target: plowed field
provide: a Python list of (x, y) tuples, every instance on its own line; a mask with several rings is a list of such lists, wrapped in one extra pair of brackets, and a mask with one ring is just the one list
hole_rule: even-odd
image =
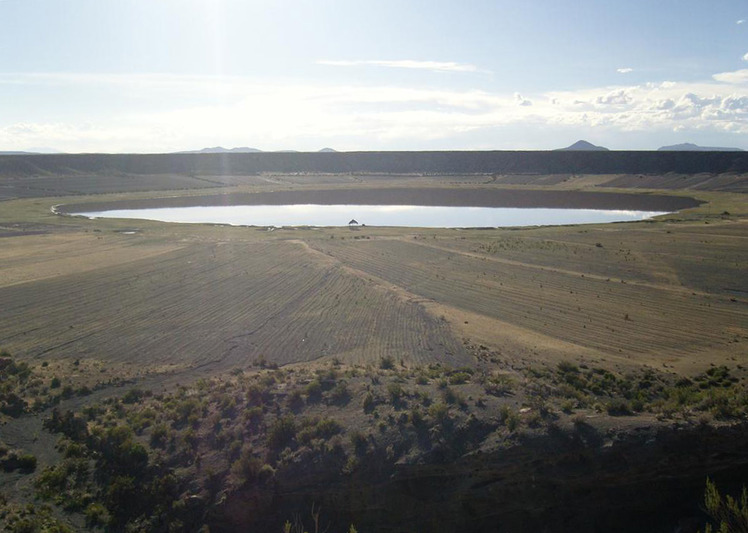
[[(711, 247), (732, 259), (719, 276), (705, 271), (704, 248), (697, 245), (677, 259), (664, 248), (658, 252), (639, 249), (607, 251), (613, 231), (596, 236), (606, 241), (606, 245), (566, 242), (558, 238), (539, 241), (532, 238), (504, 237), (509, 244), (504, 248), (481, 239), (395, 239), (312, 242), (313, 246), (344, 264), (397, 286), (418, 297), (495, 321), (492, 326), (495, 338), (516, 333), (502, 333), (502, 324), (508, 324), (580, 349), (580, 353), (595, 353), (604, 359), (612, 356), (642, 363), (665, 363), (680, 362), (686, 365), (704, 363), (718, 353), (727, 354), (748, 337), (748, 307), (745, 301), (732, 297), (731, 293), (744, 291), (745, 280), (737, 274), (747, 263), (740, 237), (710, 237), (724, 245)], [(707, 292), (695, 286), (704, 285), (694, 273), (694, 264), (700, 257), (702, 277), (714, 283), (716, 275), (736, 289)], [(682, 278), (693, 281), (690, 288), (678, 281)], [(731, 282), (727, 279), (730, 273), (736, 276)]]
[(353, 362), (376, 361), (385, 355), (411, 363), (444, 362), (456, 367), (471, 361), (444, 321), (437, 320), (420, 306), (319, 258), (301, 244), (284, 241), (194, 244), (170, 252), (122, 264), (0, 288), (0, 346), (33, 357), (92, 357), (113, 361), (206, 365), (217, 369), (248, 365), (261, 356), (278, 364), (313, 360), (332, 355)]

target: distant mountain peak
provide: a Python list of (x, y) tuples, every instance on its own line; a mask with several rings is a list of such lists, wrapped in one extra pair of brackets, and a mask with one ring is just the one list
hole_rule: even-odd
[(335, 153), (338, 151), (334, 149), (329, 147), (326, 147), (319, 150), (320, 153)]
[(595, 145), (585, 140), (580, 140), (569, 146), (564, 148), (558, 149), (555, 151), (609, 151), (609, 149), (605, 147)]
[(679, 144), (659, 147), (657, 151), (744, 151), (740, 148), (728, 147), (707, 147), (701, 146), (691, 143), (683, 143)]
[(177, 153), (186, 154), (205, 154), (228, 153), (258, 153), (263, 151), (255, 148), (245, 147), (239, 147), (228, 149), (224, 148), (220, 146), (214, 147), (207, 147), (199, 150), (195, 150), (179, 152)]

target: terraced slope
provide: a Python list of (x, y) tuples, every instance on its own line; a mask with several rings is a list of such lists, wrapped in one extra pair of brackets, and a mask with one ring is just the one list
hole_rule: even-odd
[(479, 254), (445, 248), (432, 239), (416, 240), (412, 238), (350, 241), (317, 241), (313, 246), (344, 264), (382, 279), (411, 293), (438, 303), (497, 320), (496, 329), (504, 323), (527, 329), (563, 342), (590, 349), (603, 356), (614, 355), (632, 359), (640, 363), (695, 358), (714, 350), (729, 349), (736, 335), (748, 335), (748, 308), (743, 302), (730, 300), (724, 296), (693, 292), (657, 283), (631, 283), (582, 272), (513, 260), (511, 254)]
[(0, 346), (33, 357), (88, 357), (119, 362), (143, 361), (221, 369), (247, 365), (262, 356), (270, 362), (282, 364), (335, 356), (357, 362), (377, 362), (383, 355), (414, 363), (442, 362), (457, 366), (471, 362), (445, 322), (430, 315), (416, 302), (408, 300), (319, 257), (297, 242), (271, 241), (263, 244), (253, 242), (194, 244), (158, 256), (78, 274), (70, 274), (0, 288)]

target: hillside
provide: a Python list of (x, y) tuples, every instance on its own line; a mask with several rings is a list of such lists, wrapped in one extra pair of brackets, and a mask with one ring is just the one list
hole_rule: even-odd
[(0, 156), (0, 176), (67, 175), (79, 174), (128, 175), (159, 175), (174, 174), (192, 176), (248, 175), (266, 172), (305, 173), (363, 173), (506, 174), (651, 174), (748, 173), (748, 152), (671, 152), (649, 151), (445, 151), (441, 152), (356, 152), (334, 153), (282, 152), (207, 154), (89, 154), (13, 155)]
[(659, 147), (657, 151), (706, 151), (729, 152), (742, 152), (742, 149), (733, 147), (716, 147), (708, 146), (710, 147), (701, 146), (691, 143), (683, 143), (674, 145)]
[(595, 145), (584, 140), (580, 140), (565, 148), (558, 149), (557, 151), (609, 151), (609, 149), (605, 147)]

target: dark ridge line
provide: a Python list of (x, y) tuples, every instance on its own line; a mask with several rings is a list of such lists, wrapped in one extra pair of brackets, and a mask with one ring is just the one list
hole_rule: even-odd
[(251, 175), (266, 172), (294, 173), (381, 173), (490, 174), (494, 173), (545, 174), (571, 173), (580, 174), (748, 173), (748, 152), (608, 151), (434, 151), (428, 152), (316, 152), (281, 153), (277, 152), (206, 154), (52, 154), (0, 156), (0, 176), (63, 175), (152, 175), (175, 174), (193, 176)]

